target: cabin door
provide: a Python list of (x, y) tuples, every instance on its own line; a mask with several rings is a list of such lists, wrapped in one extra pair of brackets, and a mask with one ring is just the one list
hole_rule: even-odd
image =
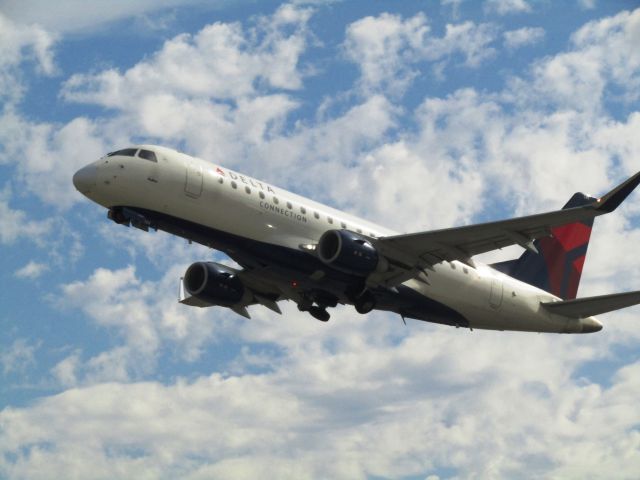
[(503, 299), (503, 284), (501, 280), (495, 277), (491, 279), (491, 288), (489, 302), (491, 307), (497, 310), (501, 307)]
[(202, 166), (193, 162), (187, 162), (186, 173), (185, 193), (189, 196), (196, 198), (200, 196), (202, 192), (203, 182), (203, 172)]

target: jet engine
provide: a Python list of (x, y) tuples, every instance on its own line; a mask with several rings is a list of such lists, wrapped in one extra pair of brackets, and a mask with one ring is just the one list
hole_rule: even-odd
[(322, 235), (319, 241), (317, 249), (319, 258), (326, 264), (336, 269), (349, 274), (361, 276), (366, 276), (375, 271), (385, 271), (387, 263), (385, 259), (380, 256), (373, 245), (363, 236), (348, 230), (329, 230)]
[(183, 280), (185, 290), (189, 295), (209, 304), (231, 307), (242, 301), (245, 297), (246, 290), (242, 282), (233, 270), (223, 265), (212, 262), (196, 262), (188, 267)]

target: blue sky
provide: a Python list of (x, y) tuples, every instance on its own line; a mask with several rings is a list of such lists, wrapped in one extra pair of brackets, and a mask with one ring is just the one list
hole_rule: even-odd
[[(111, 224), (102, 209), (81, 196), (71, 185), (72, 172), (108, 152), (137, 141), (169, 145), (404, 232), (444, 227), (558, 208), (577, 190), (598, 194), (640, 169), (640, 12), (631, 1), (536, 2), (523, 0), (377, 2), (279, 2), (174, 0), (129, 2), (0, 0), (0, 327), (0, 478), (251, 478), (269, 476), (275, 478), (610, 478), (636, 478), (640, 467), (639, 425), (640, 365), (637, 307), (601, 317), (606, 329), (595, 335), (571, 336), (465, 331), (413, 321), (405, 327), (397, 316), (377, 312), (364, 317), (339, 307), (325, 325), (283, 303), (283, 317), (252, 306), (250, 321), (222, 309), (194, 310), (177, 304), (178, 280), (192, 261), (225, 257), (162, 233), (145, 233)], [(640, 196), (634, 193), (618, 212), (597, 219), (579, 296), (639, 289), (638, 259)], [(519, 255), (517, 248), (484, 256), (487, 262)]]

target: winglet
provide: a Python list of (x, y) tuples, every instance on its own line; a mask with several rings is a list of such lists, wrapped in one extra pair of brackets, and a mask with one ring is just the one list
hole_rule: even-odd
[(593, 205), (596, 209), (604, 212), (605, 213), (609, 213), (615, 210), (626, 198), (640, 183), (640, 171), (613, 189), (598, 200)]

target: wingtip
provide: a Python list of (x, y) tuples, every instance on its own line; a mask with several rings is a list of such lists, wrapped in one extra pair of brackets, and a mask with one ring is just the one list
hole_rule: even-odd
[(604, 212), (609, 213), (615, 210), (640, 183), (640, 171), (613, 189), (595, 202), (595, 208)]

